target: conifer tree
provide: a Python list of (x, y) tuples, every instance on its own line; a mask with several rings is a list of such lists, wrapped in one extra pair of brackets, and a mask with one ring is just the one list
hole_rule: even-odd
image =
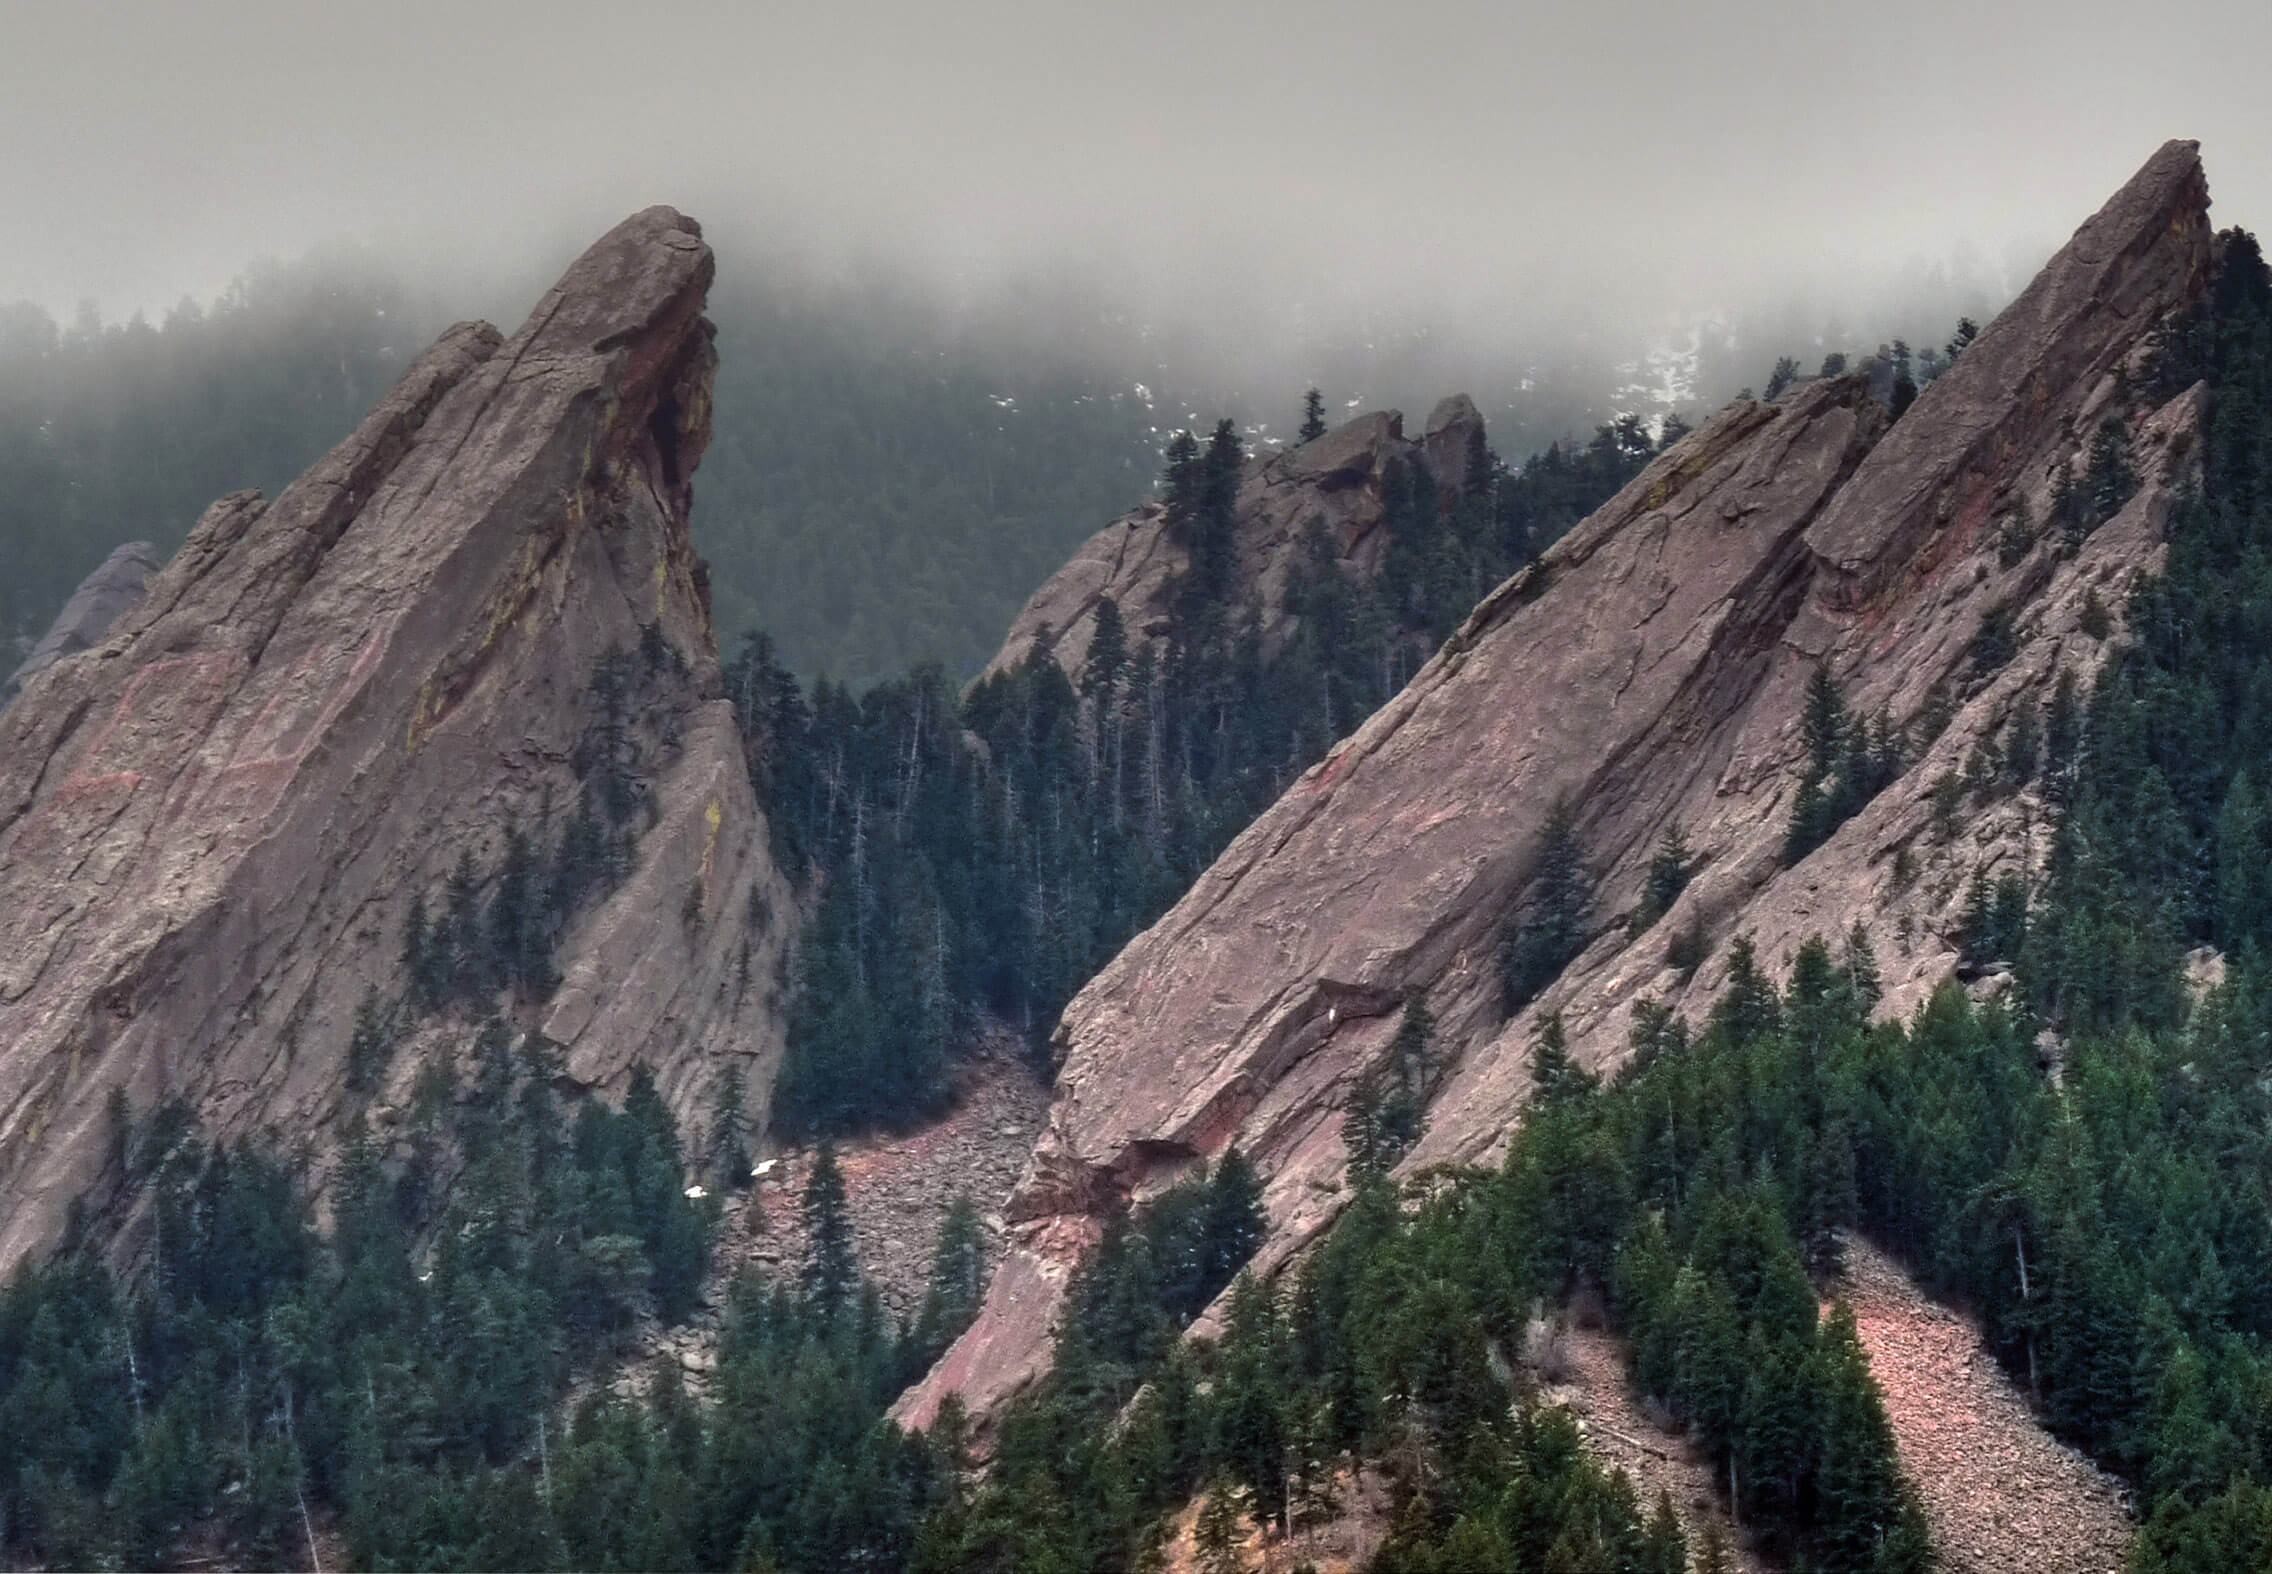
[(1200, 507), (1194, 551), (1194, 574), (1198, 594), (1205, 605), (1222, 606), (1228, 604), (1236, 562), (1235, 509), (1240, 472), (1246, 455), (1235, 423), (1226, 417), (1216, 424), (1203, 458)]
[(1833, 1307), (1817, 1341), (1812, 1389), (1819, 1395), (1817, 1488), (1823, 1557), (1830, 1566), (1875, 1569), (1887, 1567), (1882, 1560), (1886, 1541), (1902, 1532), (1906, 1506), (1891, 1431), (1857, 1331), (1852, 1309), (1842, 1301)]
[(374, 986), (368, 986), (357, 1006), (347, 1054), (347, 1084), (356, 1091), (368, 1091), (377, 1086), (383, 1078), (393, 1051), (395, 1034), (394, 1012)]
[(748, 1185), (752, 1178), (752, 1165), (747, 1143), (746, 1085), (741, 1065), (738, 1059), (730, 1063), (720, 1083), (713, 1114), (711, 1138), (711, 1168), (718, 1185), (725, 1190), (738, 1190)]
[(1189, 547), (1195, 545), (1204, 498), (1205, 486), (1197, 440), (1188, 429), (1180, 429), (1171, 436), (1164, 452), (1163, 500), (1165, 505), (1166, 527), (1171, 538)]
[(1116, 599), (1108, 596), (1100, 599), (1095, 613), (1095, 625), (1088, 652), (1084, 661), (1079, 687), (1080, 694), (1094, 702), (1101, 711), (1110, 709), (1128, 661), (1128, 649), (1124, 624)]
[(806, 1308), (823, 1326), (833, 1323), (847, 1306), (858, 1283), (859, 1273), (845, 1186), (833, 1143), (825, 1140), (819, 1146), (802, 1198), (801, 1209), (807, 1241), (806, 1259), (801, 1279)]
[(2128, 436), (2119, 419), (2110, 416), (2099, 425), (2088, 448), (2082, 490), (2086, 517), (2085, 532), (2113, 518), (2136, 491), (2137, 479), (2128, 456)]
[(1539, 1022), (1533, 1034), (1530, 1070), (1534, 1096), (1542, 1105), (1553, 1105), (1582, 1097), (1594, 1088), (1594, 1079), (1578, 1065), (1568, 1051), (1562, 1015), (1557, 1011), (1547, 1013)]
[(1209, 1182), (1200, 1227), (1202, 1272), (1210, 1291), (1228, 1283), (1261, 1244), (1267, 1233), (1267, 1219), (1262, 1208), (1262, 1186), (1252, 1167), (1235, 1145), (1226, 1149)]
[(1244, 1574), (1247, 1565), (1242, 1548), (1244, 1537), (1244, 1511), (1237, 1491), (1228, 1476), (1218, 1476), (1207, 1491), (1194, 1530), (1195, 1545), (1201, 1574)]
[(1686, 1538), (1668, 1492), (1662, 1489), (1648, 1523), (1635, 1565), (1635, 1574), (1687, 1574), (1688, 1566)]
[(1340, 1130), (1347, 1159), (1347, 1167), (1351, 1185), (1361, 1187), (1387, 1169), (1393, 1162), (1392, 1152), (1383, 1129), (1383, 1095), (1379, 1076), (1365, 1076), (1352, 1087)]
[(933, 1255), (925, 1296), (912, 1337), (927, 1366), (975, 1317), (982, 1294), (985, 1244), (976, 1206), (967, 1194), (957, 1194), (945, 1214)]
[(1313, 386), (1306, 392), (1304, 404), (1304, 415), (1299, 429), (1298, 440), (1303, 443), (1311, 442), (1325, 434), (1327, 427), (1324, 417), (1324, 403), (1321, 391)]
[(1575, 808), (1565, 799), (1556, 801), (1545, 827), (1539, 861), (1523, 921), (1512, 937), (1506, 960), (1506, 1006), (1511, 1015), (1544, 989), (1584, 945), (1586, 917), (1592, 898), (1592, 881), (1584, 862), (1584, 849), (1577, 835)]
[(1918, 395), (1918, 388), (1912, 369), (1910, 348), (1904, 340), (1896, 339), (1892, 346), (1891, 356), (1894, 372), (1891, 397), (1891, 418), (1898, 421), (1914, 403)]
[(1690, 875), (1691, 854), (1678, 820), (1668, 823), (1653, 856), (1645, 879), (1642, 909), (1642, 926), (1646, 927), (1668, 911), (1687, 885)]

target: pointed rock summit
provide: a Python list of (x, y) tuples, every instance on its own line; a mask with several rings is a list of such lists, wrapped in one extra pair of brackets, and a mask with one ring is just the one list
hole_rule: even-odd
[[(2093, 605), (2118, 609), (2129, 576), (2156, 563), (2162, 524), (2187, 475), (2204, 397), (2197, 387), (2157, 407), (2135, 396), (2155, 325), (2201, 298), (2212, 253), (2197, 146), (2173, 141), (2076, 234), (2028, 289), (1895, 423), (1859, 375), (1812, 382), (1781, 403), (1726, 408), (1482, 604), (1413, 681), (1250, 826), (1168, 914), (1128, 946), (1063, 1012), (1054, 1108), (1009, 1211), (1017, 1237), (976, 1322), (896, 1413), (921, 1424), (950, 1390), (983, 1415), (1044, 1368), (1066, 1276), (1103, 1215), (1237, 1144), (1264, 1177), (1272, 1232), (1256, 1264), (1271, 1271), (1332, 1222), (1348, 1197), (1340, 1126), (1348, 1093), (1385, 1060), (1403, 1001), (1424, 997), (1437, 1020), (1437, 1074), (1423, 1135), (1403, 1167), (1495, 1160), (1528, 1095), (1529, 1046), (1543, 1013), (1562, 1012), (1576, 1056), (1597, 1068), (1625, 1054), (1637, 1000), (1699, 1016), (1724, 981), (1729, 942), (1747, 932), (1777, 974), (1807, 935), (1865, 933), (1885, 975), (1884, 1012), (1907, 1014), (1955, 971), (1962, 892), (1973, 874), (2028, 867), (2048, 818), (2021, 794), (1954, 841), (1931, 834), (1933, 786), (2067, 671), (2087, 685), (2106, 643)], [(1808, 753), (1799, 725), (1810, 676), (1827, 665), (1855, 716), (1884, 719), (1913, 740), (1900, 777), (1792, 868), (1784, 844)], [(1556, 805), (1572, 812), (1593, 885), (1584, 946), (1539, 996), (1510, 1017), (1503, 946), (1522, 916)], [(2118, 423), (2142, 483), (2125, 507), (2070, 548), (2047, 528), (2058, 483), (2108, 421)], [(1675, 824), (1691, 849), (1693, 878), (1667, 914), (1640, 910), (1651, 852)], [(1669, 937), (1691, 929), (1710, 953), (1687, 973), (1667, 960)], [(1284, 471), (1345, 433), (1272, 461)]]
[(78, 586), (47, 632), (30, 650), (18, 668), (0, 687), (0, 706), (4, 706), (32, 677), (65, 656), (91, 647), (102, 639), (114, 624), (140, 601), (149, 584), (163, 566), (155, 547), (147, 542), (129, 542), (118, 547)]
[[(350, 437), (271, 503), (244, 492), (217, 501), (138, 603), (94, 647), (39, 670), (0, 719), (0, 1270), (55, 1240), (73, 1198), (115, 1183), (105, 1130), (118, 1093), (136, 1117), (178, 1100), (219, 1140), (266, 1132), (324, 1155), (350, 1109), (383, 1124), (420, 1065), (464, 1042), (463, 1019), (492, 1010), (557, 1046), (564, 1077), (615, 1094), (644, 1062), (681, 1116), (703, 1107), (736, 1056), (762, 1090), (780, 1039), (766, 993), (783, 939), (767, 915), (788, 913), (719, 673), (704, 568), (687, 535), (691, 475), (709, 436), (713, 330), (702, 314), (714, 260), (692, 219), (654, 207), (618, 225), (578, 260), (510, 340), (480, 322), (446, 332)], [(390, 1052), (351, 1089), (346, 1056), (364, 1003), (383, 1008)], [(442, 1009), (417, 1009), (411, 972), (454, 966)], [(416, 910), (447, 943), (409, 945)]]
[[(1391, 409), (1363, 414), (1309, 442), (1245, 462), (1234, 507), (1237, 564), (1229, 605), (1259, 604), (1266, 647), (1277, 649), (1289, 628), (1286, 589), (1313, 527), (1323, 531), (1336, 564), (1353, 583), (1370, 583), (1380, 572), (1389, 547), (1387, 488), (1393, 466), (1424, 468), (1440, 508), (1449, 509), (1467, 491), (1487, 453), (1482, 417), (1467, 395), (1455, 395), (1438, 403), (1419, 442), (1405, 436), (1402, 413)], [(1028, 601), (981, 678), (1014, 668), (1039, 648), (1077, 679), (1094, 635), (1097, 611), (1104, 599), (1115, 601), (1131, 642), (1166, 640), (1176, 586), (1191, 567), (1191, 551), (1168, 531), (1166, 503), (1153, 499), (1093, 535)]]

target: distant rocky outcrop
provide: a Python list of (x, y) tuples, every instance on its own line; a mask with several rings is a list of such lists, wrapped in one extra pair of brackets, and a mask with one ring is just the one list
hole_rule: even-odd
[(156, 548), (148, 542), (130, 542), (115, 549), (77, 588), (46, 633), (31, 648), (23, 661), (0, 687), (0, 706), (6, 705), (31, 678), (61, 658), (96, 645), (127, 611), (139, 603), (151, 580), (164, 566)]
[[(271, 503), (245, 492), (215, 502), (142, 600), (94, 647), (37, 671), (0, 721), (0, 1269), (55, 1240), (72, 1198), (110, 1178), (109, 1104), (121, 1089), (135, 1115), (182, 1100), (218, 1139), (268, 1133), (323, 1160), (342, 1114), (363, 1108), (379, 1135), (421, 1065), (468, 1036), (431, 1015), (391, 1014), (400, 1043), (368, 1092), (349, 1092), (345, 1063), (360, 1004), (405, 996), (405, 930), (415, 903), (441, 921), (446, 881), (462, 868), (489, 927), (510, 839), (578, 864), (582, 894), (547, 958), (559, 977), (459, 1005), (461, 1017), (500, 1007), (515, 1028), (558, 1045), (564, 1084), (616, 1094), (644, 1062), (681, 1118), (708, 1115), (727, 1066), (739, 1060), (759, 1104), (780, 1042), (771, 997), (791, 899), (772, 864), (714, 647), (705, 570), (688, 537), (690, 479), (708, 438), (714, 353), (703, 305), (714, 262), (693, 221), (658, 207), (627, 219), (580, 258), (510, 340), (484, 323), (459, 324), (420, 358), (356, 432)], [(580, 845), (567, 829), (595, 789), (607, 800)]]
[[(1418, 441), (1405, 436), (1401, 411), (1365, 413), (1305, 444), (1246, 461), (1235, 505), (1237, 568), (1231, 604), (1259, 603), (1266, 646), (1275, 647), (1287, 628), (1286, 586), (1312, 524), (1323, 526), (1341, 570), (1355, 583), (1370, 583), (1379, 573), (1388, 551), (1384, 481), (1392, 464), (1424, 467), (1442, 508), (1453, 506), (1472, 482), (1472, 468), (1487, 453), (1483, 418), (1467, 395), (1454, 395), (1437, 403)], [(1093, 638), (1097, 608), (1107, 598), (1116, 603), (1131, 642), (1167, 637), (1176, 584), (1190, 567), (1190, 552), (1168, 533), (1165, 504), (1153, 499), (1096, 533), (1028, 600), (983, 676), (1013, 668), (1039, 647), (1077, 676)]]
[[(2204, 391), (2144, 409), (2132, 396), (2155, 324), (2199, 299), (2212, 261), (2206, 185), (2193, 142), (2164, 146), (1896, 423), (1861, 375), (1812, 380), (1777, 404), (1735, 403), (1656, 461), (1622, 493), (1489, 597), (1409, 684), (1243, 833), (1179, 903), (1099, 974), (1063, 1013), (1053, 1114), (1009, 1211), (1019, 1236), (978, 1320), (896, 1413), (920, 1424), (950, 1390), (983, 1415), (1044, 1366), (1064, 1280), (1102, 1215), (1237, 1143), (1263, 1173), (1272, 1232), (1257, 1266), (1279, 1266), (1332, 1221), (1346, 1199), (1341, 1107), (1352, 1088), (1385, 1061), (1401, 1002), (1418, 993), (1435, 1012), (1442, 1060), (1423, 1135), (1403, 1167), (1495, 1160), (1527, 1097), (1529, 1044), (1544, 1012), (1562, 1012), (1577, 1057), (1599, 1068), (1626, 1052), (1635, 1002), (1650, 998), (1696, 1018), (1724, 983), (1730, 940), (1745, 933), (1779, 973), (1806, 935), (1864, 929), (1886, 979), (1882, 1012), (1905, 1015), (1957, 970), (1956, 918), (1975, 872), (2039, 867), (2049, 816), (2028, 792), (1935, 828), (1933, 787), (2067, 670), (2087, 685), (2130, 577), (2157, 564), (2163, 520), (2189, 472)], [(1827, 664), (1854, 713), (1910, 729), (1922, 752), (1893, 784), (1791, 868), (1783, 856), (1806, 751), (1799, 724), (1809, 676)], [(1543, 994), (1509, 1018), (1501, 946), (1522, 912), (1555, 804), (1572, 809), (1596, 883), (1587, 944)], [(2124, 421), (2140, 486), (2115, 516), (2070, 546), (2046, 529), (2060, 470), (2077, 471), (2090, 438), (2108, 418)], [(1696, 873), (1668, 914), (1639, 913), (1645, 870), (1663, 830), (1679, 824)], [(1668, 938), (1695, 926), (1712, 951), (1691, 974), (1667, 960)]]

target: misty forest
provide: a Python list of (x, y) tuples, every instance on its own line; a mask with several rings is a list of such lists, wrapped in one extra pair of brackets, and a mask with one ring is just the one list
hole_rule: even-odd
[[(2272, 1570), (2272, 268), (2247, 230), (2212, 231), (2192, 143), (2169, 143), (2028, 292), (1940, 272), (1853, 329), (1789, 306), (1491, 355), (1368, 324), (1252, 365), (1070, 288), (944, 302), (883, 274), (766, 274), (665, 208), (611, 230), (516, 337), (451, 325), (452, 290), (357, 253), (267, 264), (153, 319), (0, 305), (0, 639), (24, 666), (0, 697), (0, 1563), (0, 1567), (1657, 1574)], [(172, 564), (89, 627), (88, 575), (136, 540)], [(1451, 419), (1368, 423), (1391, 391), (1420, 409), (1472, 378)]]

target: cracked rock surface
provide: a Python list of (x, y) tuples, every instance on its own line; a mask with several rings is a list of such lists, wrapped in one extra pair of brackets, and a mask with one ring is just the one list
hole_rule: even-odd
[[(1054, 1106), (1009, 1210), (1016, 1238), (979, 1320), (897, 1413), (920, 1423), (950, 1388), (985, 1415), (1045, 1363), (1066, 1273), (1102, 1215), (1238, 1143), (1264, 1177), (1271, 1232), (1257, 1266), (1274, 1271), (1333, 1221), (1347, 1197), (1339, 1125), (1348, 1091), (1384, 1060), (1402, 999), (1422, 993), (1436, 1016), (1441, 1074), (1406, 1174), (1436, 1163), (1494, 1163), (1527, 1098), (1528, 1044), (1542, 1013), (1563, 1012), (1574, 1054), (1597, 1068), (1625, 1053), (1636, 1000), (1656, 999), (1695, 1020), (1724, 983), (1729, 939), (1747, 932), (1778, 977), (1804, 938), (1864, 927), (1885, 975), (1884, 1013), (1907, 1015), (1956, 969), (1955, 925), (1970, 876), (2039, 859), (2043, 812), (2025, 795), (1967, 811), (1954, 837), (1934, 832), (1931, 785), (2067, 669), (2086, 685), (2105, 649), (2088, 606), (2118, 611), (2129, 578), (2158, 564), (2163, 520), (2190, 473), (2202, 390), (2148, 410), (2123, 403), (2157, 321), (2199, 298), (2212, 260), (2206, 183), (2193, 142), (2171, 142), (2156, 153), (1896, 424), (1859, 376), (1806, 382), (1779, 403), (1737, 402), (1704, 424), (1533, 565), (1494, 591), (1413, 681), (1252, 824), (1170, 912), (1126, 947), (1063, 1012)], [(1782, 866), (1784, 834), (1806, 751), (1798, 726), (1808, 677), (1827, 663), (1855, 714), (1910, 727), (1940, 695), (1953, 717), (1887, 790), (1794, 868)], [(1552, 806), (1569, 801), (1596, 881), (1589, 943), (1542, 996), (1510, 1020), (1502, 1005), (1500, 941), (1520, 916)], [(2141, 488), (2119, 514), (2070, 551), (2048, 531), (2011, 562), (2000, 539), (2021, 508), (2046, 521), (2054, 479), (2109, 416), (2126, 420)], [(1665, 827), (1678, 822), (1694, 855), (1694, 879), (1669, 914), (1645, 929), (1634, 920), (1648, 861)], [(1992, 607), (2010, 614), (2017, 655), (1992, 672), (1977, 671), (1971, 645)], [(1667, 937), (1700, 923), (1713, 949), (1692, 977), (1665, 962)]]
[(627, 219), (584, 253), (512, 338), (481, 322), (452, 327), (347, 439), (272, 502), (246, 492), (217, 501), (143, 597), (95, 646), (36, 673), (0, 719), (0, 1270), (56, 1239), (69, 1200), (106, 1177), (105, 1107), (114, 1088), (140, 1113), (179, 1098), (223, 1141), (267, 1131), (327, 1156), (345, 1097), (343, 1067), (356, 1005), (367, 989), (399, 995), (404, 922), (413, 899), (435, 900), (461, 853), (493, 871), (511, 824), (549, 844), (581, 791), (572, 759), (591, 728), (590, 680), (604, 652), (642, 650), (643, 823), (629, 870), (611, 895), (577, 915), (555, 959), (564, 981), (549, 999), (514, 1004), (517, 1026), (554, 1038), (574, 1084), (617, 1094), (644, 1060), (682, 1120), (702, 1113), (732, 1056), (760, 1099), (780, 1043), (771, 991), (791, 898), (771, 863), (715, 651), (705, 572), (687, 534), (690, 476), (708, 438), (713, 332), (701, 313), (714, 264), (696, 223), (665, 207)]

